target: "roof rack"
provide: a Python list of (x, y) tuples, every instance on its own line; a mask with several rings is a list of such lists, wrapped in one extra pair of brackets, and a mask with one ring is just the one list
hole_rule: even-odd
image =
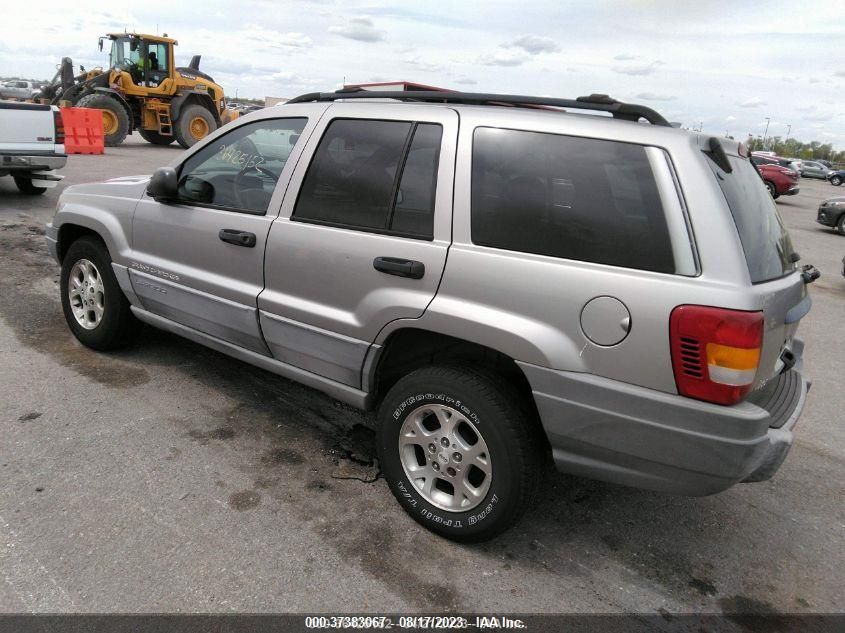
[(428, 91), (370, 91), (359, 88), (337, 90), (336, 92), (310, 93), (288, 100), (287, 104), (352, 99), (392, 99), (413, 102), (431, 102), (482, 105), (501, 105), (517, 107), (549, 107), (610, 112), (614, 118), (630, 121), (638, 121), (642, 118), (654, 125), (671, 127), (670, 123), (661, 115), (651, 108), (640, 105), (621, 102), (603, 94), (594, 94), (573, 99), (566, 99), (504, 94)]

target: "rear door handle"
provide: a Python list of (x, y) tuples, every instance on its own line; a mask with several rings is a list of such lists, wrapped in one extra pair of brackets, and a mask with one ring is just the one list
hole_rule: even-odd
[(218, 235), (220, 240), (234, 245), (252, 248), (256, 246), (256, 236), (254, 233), (230, 229), (221, 229)]
[(388, 274), (407, 278), (420, 279), (424, 276), (425, 271), (425, 267), (423, 263), (418, 261), (389, 257), (376, 257), (373, 262), (373, 267), (378, 271)]

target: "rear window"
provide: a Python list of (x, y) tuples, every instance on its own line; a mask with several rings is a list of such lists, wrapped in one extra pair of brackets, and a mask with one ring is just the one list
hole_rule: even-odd
[(676, 269), (667, 222), (654, 175), (644, 147), (633, 144), (536, 132), (487, 128), (479, 128), (474, 133), (472, 179), (472, 241), (476, 244), (509, 250), (665, 273), (674, 273)]
[(708, 161), (730, 208), (741, 240), (752, 283), (760, 283), (784, 276), (795, 269), (791, 257), (794, 251), (792, 243), (780, 217), (775, 203), (751, 162), (730, 154), (729, 159), (733, 171), (729, 174), (721, 170), (712, 161)]

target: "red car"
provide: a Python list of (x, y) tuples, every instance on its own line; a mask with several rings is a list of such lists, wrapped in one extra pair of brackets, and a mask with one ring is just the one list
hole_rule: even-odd
[(794, 195), (799, 192), (798, 181), (799, 176), (795, 171), (778, 165), (768, 164), (756, 164), (757, 168), (770, 192), (773, 198), (777, 198), (782, 195)]

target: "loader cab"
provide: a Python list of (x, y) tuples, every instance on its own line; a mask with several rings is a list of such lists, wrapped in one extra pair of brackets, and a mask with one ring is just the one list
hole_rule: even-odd
[(133, 85), (151, 88), (155, 88), (161, 85), (165, 79), (169, 78), (173, 65), (173, 45), (177, 42), (168, 38), (162, 38), (132, 34), (108, 35), (111, 42), (109, 61), (110, 68), (116, 71), (130, 73)]

